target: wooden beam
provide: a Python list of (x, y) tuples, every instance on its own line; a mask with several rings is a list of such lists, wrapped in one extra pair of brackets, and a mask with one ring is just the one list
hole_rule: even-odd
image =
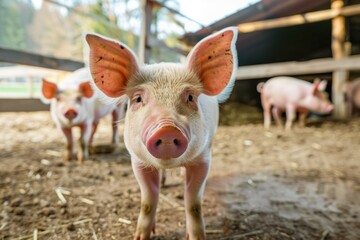
[(84, 66), (85, 63), (66, 59), (62, 59), (31, 53), (15, 50), (3, 48), (0, 47), (0, 62), (4, 62), (25, 65), (34, 66), (52, 69), (68, 71), (73, 71), (78, 69)]
[(149, 0), (142, 0), (141, 2), (142, 16), (141, 29), (140, 36), (139, 57), (139, 61), (142, 63), (149, 63), (151, 51), (151, 49), (148, 42), (148, 39), (151, 33), (152, 10), (152, 5)]
[(268, 78), (281, 75), (304, 75), (308, 74), (329, 73), (333, 72), (335, 70), (360, 70), (360, 55), (354, 55), (342, 59), (338, 59), (328, 58), (318, 59), (302, 62), (284, 62), (278, 63), (266, 64), (247, 66), (240, 66), (237, 71), (237, 75), (236, 76), (237, 80), (255, 79), (262, 78)]
[(155, 5), (165, 8), (171, 12), (172, 14), (176, 14), (197, 24), (201, 27), (204, 28), (206, 28), (206, 26), (195, 20), (187, 16), (176, 10), (165, 5), (165, 4), (158, 1), (152, 0), (148, 0), (150, 1)]
[(332, 19), (339, 16), (351, 16), (360, 14), (360, 4), (352, 5), (341, 8), (335, 8), (327, 10), (318, 11), (301, 14), (273, 19), (253, 22), (247, 23), (243, 23), (238, 25), (238, 31), (242, 33), (252, 32), (262, 30), (291, 26), (328, 20)]
[[(346, 85), (349, 73), (347, 70), (341, 69), (337, 69), (333, 72), (332, 87), (332, 99), (335, 107), (334, 112), (334, 116), (338, 118), (347, 118), (346, 105), (346, 99), (345, 95)], [(338, 15), (332, 19), (332, 47), (333, 59), (340, 60), (346, 57), (347, 53), (345, 48), (346, 30), (345, 16)], [(344, 0), (332, 0), (331, 6), (332, 10), (337, 11), (343, 9), (344, 5)]]

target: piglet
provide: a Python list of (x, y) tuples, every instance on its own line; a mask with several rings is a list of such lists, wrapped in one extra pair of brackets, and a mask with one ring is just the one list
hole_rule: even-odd
[(257, 89), (261, 94), (261, 101), (264, 112), (264, 124), (265, 128), (269, 128), (271, 123), (271, 115), (270, 111), (272, 110), (273, 116), (279, 126), (282, 126), (281, 113), (286, 110), (286, 124), (285, 126), (287, 130), (291, 129), (294, 120), (296, 116), (296, 112), (299, 112), (299, 119), (301, 127), (305, 125), (305, 119), (309, 111), (322, 114), (326, 114), (331, 113), (334, 108), (330, 101), (326, 92), (324, 92), (327, 82), (325, 81), (315, 80), (314, 85), (306, 81), (290, 77), (283, 76), (269, 79), (266, 83), (259, 83)]
[(91, 85), (91, 75), (88, 68), (83, 68), (74, 72), (67, 77), (59, 85), (43, 79), (42, 84), (42, 92), (43, 98), (51, 101), (50, 110), (52, 118), (57, 126), (64, 134), (66, 138), (66, 149), (64, 158), (66, 162), (75, 158), (74, 146), (72, 134), (72, 128), (76, 126), (80, 127), (81, 131), (80, 144), (80, 150), (77, 155), (78, 160), (80, 163), (89, 158), (89, 145), (91, 145), (99, 120), (109, 114), (112, 114), (113, 125), (112, 128), (113, 132), (112, 139), (112, 143), (118, 143), (119, 140), (117, 122), (124, 116), (124, 103), (110, 104), (104, 104), (99, 95), (95, 93)]
[(186, 239), (205, 239), (205, 228), (202, 213), (202, 198), (211, 160), (211, 147), (214, 135), (217, 128), (219, 115), (218, 102), (226, 100), (233, 87), (237, 65), (237, 56), (235, 48), (237, 33), (237, 28), (227, 28), (204, 39), (195, 46), (188, 56), (185, 64), (163, 63), (148, 65), (140, 65), (132, 51), (122, 43), (93, 34), (87, 34), (86, 39), (90, 47), (90, 67), (94, 82), (101, 91), (111, 98), (116, 98), (126, 95), (128, 99), (128, 110), (125, 117), (124, 136), (124, 142), (131, 156), (132, 168), (141, 190), (141, 207), (134, 239), (150, 239), (151, 232), (155, 233), (155, 217), (160, 188), (160, 177), (159, 170), (180, 167), (185, 167), (185, 191), (184, 196), (186, 220)]

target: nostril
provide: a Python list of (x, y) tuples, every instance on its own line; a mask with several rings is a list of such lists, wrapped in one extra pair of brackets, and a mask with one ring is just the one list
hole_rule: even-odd
[(161, 146), (162, 141), (160, 138), (159, 140), (157, 140), (155, 144), (157, 148), (160, 144)]
[(177, 139), (174, 139), (173, 142), (177, 147), (180, 143), (181, 142)]

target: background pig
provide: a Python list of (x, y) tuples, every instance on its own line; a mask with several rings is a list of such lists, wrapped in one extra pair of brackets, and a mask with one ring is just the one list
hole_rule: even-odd
[(271, 115), (270, 111), (272, 110), (273, 116), (279, 126), (282, 126), (281, 113), (286, 110), (286, 129), (291, 129), (292, 123), (296, 116), (296, 112), (299, 112), (299, 121), (301, 126), (304, 126), (305, 119), (309, 111), (324, 114), (329, 113), (333, 110), (333, 106), (328, 98), (328, 94), (324, 91), (326, 87), (326, 81), (315, 80), (314, 85), (303, 80), (285, 76), (283, 77), (277, 77), (270, 79), (265, 83), (259, 83), (257, 87), (258, 90), (261, 94), (261, 100), (264, 112), (264, 124), (265, 128), (269, 128), (271, 123)]
[(42, 87), (42, 94), (45, 99), (51, 100), (51, 104), (50, 109), (52, 118), (59, 129), (61, 129), (65, 136), (67, 142), (65, 156), (65, 160), (71, 160), (75, 158), (73, 138), (72, 135), (72, 128), (76, 126), (80, 127), (81, 131), (80, 144), (80, 150), (78, 153), (78, 161), (81, 162), (89, 157), (89, 145), (92, 143), (93, 137), (100, 119), (105, 116), (111, 113), (112, 114), (113, 124), (112, 131), (113, 129), (112, 143), (118, 143), (119, 136), (118, 135), (117, 121), (124, 115), (124, 104), (104, 104), (94, 92), (91, 85), (91, 76), (89, 70), (85, 68), (78, 70), (71, 74), (58, 85), (49, 81), (43, 80)]
[(353, 81), (348, 83), (347, 88), (347, 99), (348, 111), (350, 115), (359, 116), (360, 114), (360, 79), (357, 79)]
[(151, 231), (155, 232), (155, 216), (160, 188), (160, 177), (159, 170), (168, 168), (185, 167), (185, 191), (184, 196), (186, 219), (186, 229), (187, 239), (205, 239), (205, 231), (201, 205), (203, 193), (211, 159), (211, 149), (212, 139), (218, 124), (218, 101), (226, 99), (230, 93), (234, 84), (237, 61), (235, 46), (237, 28), (228, 28), (206, 38), (196, 45), (188, 56), (186, 64), (163, 63), (150, 65), (140, 66), (134, 54), (124, 44), (92, 34), (87, 34), (86, 39), (90, 47), (90, 65), (92, 76), (97, 87), (109, 97), (114, 98), (124, 95), (128, 95), (128, 110), (125, 117), (124, 138), (125, 144), (131, 156), (133, 170), (141, 190), (141, 208), (134, 239), (149, 239)]

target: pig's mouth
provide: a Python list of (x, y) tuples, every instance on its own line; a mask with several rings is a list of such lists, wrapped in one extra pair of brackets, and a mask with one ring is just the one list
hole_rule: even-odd
[(166, 119), (148, 127), (144, 132), (142, 140), (150, 154), (154, 157), (160, 159), (166, 159), (177, 158), (181, 156), (186, 150), (189, 142), (189, 138), (184, 129), (173, 121)]

